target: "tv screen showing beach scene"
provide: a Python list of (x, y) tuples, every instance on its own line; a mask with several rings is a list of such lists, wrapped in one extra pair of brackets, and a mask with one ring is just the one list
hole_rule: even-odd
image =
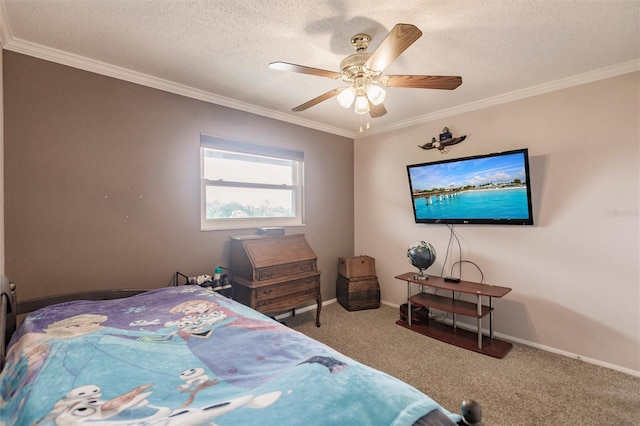
[(528, 149), (520, 149), (511, 151), (411, 165), (407, 165), (415, 222), (421, 223), (533, 225), (529, 172)]

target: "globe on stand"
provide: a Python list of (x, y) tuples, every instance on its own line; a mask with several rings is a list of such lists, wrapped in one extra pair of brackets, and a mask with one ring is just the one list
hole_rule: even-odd
[(432, 245), (423, 241), (412, 243), (407, 252), (407, 256), (411, 264), (419, 270), (419, 274), (415, 275), (413, 279), (424, 280), (428, 279), (428, 276), (424, 274), (424, 270), (430, 267), (436, 261), (436, 251)]

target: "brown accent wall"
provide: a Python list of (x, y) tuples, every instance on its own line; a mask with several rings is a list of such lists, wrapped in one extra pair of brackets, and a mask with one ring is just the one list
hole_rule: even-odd
[(229, 138), (299, 149), (305, 151), (306, 226), (286, 229), (288, 233), (304, 232), (317, 255), (322, 276), (322, 293), (325, 300), (334, 298), (338, 256), (352, 255), (354, 243), (353, 170), (353, 140), (99, 75), (4, 50), (5, 272), (18, 286), (20, 298), (24, 298), (89, 289), (140, 287), (151, 288), (171, 285), (176, 269), (188, 275), (211, 274), (216, 265), (228, 266), (228, 242), (231, 235), (253, 234), (256, 230), (200, 232), (199, 136), (201, 132)]

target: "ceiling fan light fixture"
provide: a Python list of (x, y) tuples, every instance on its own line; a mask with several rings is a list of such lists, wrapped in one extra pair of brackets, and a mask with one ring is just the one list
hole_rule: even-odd
[(354, 101), (356, 97), (356, 92), (355, 87), (351, 86), (346, 89), (341, 91), (336, 98), (339, 105), (344, 108), (350, 108)]
[(369, 104), (369, 100), (366, 96), (360, 95), (362, 96), (357, 96), (355, 100), (355, 108), (354, 110), (356, 114), (365, 114), (369, 112), (370, 110)]
[(371, 40), (370, 36), (364, 33), (356, 34), (351, 41), (356, 53), (345, 57), (340, 63), (338, 72), (283, 62), (271, 62), (268, 68), (334, 79), (341, 79), (348, 87), (336, 88), (293, 108), (293, 112), (301, 112), (335, 96), (339, 105), (349, 110), (355, 102), (354, 113), (361, 115), (368, 114), (373, 118), (379, 118), (387, 113), (384, 103), (386, 95), (385, 87), (399, 87), (421, 89), (432, 89), (453, 90), (463, 83), (461, 76), (422, 75), (384, 75), (385, 70), (410, 46), (423, 35), (415, 25), (399, 23), (392, 28), (372, 53), (365, 52)]
[(386, 95), (386, 91), (379, 86), (378, 85), (370, 84), (366, 90), (366, 94), (370, 102), (374, 105), (379, 105), (383, 103), (385, 99)]

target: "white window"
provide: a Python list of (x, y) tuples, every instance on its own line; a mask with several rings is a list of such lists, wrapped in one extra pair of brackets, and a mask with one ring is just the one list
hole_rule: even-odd
[(201, 134), (201, 230), (213, 230), (279, 226), (299, 226), (303, 224), (303, 152), (243, 142), (227, 140)]

